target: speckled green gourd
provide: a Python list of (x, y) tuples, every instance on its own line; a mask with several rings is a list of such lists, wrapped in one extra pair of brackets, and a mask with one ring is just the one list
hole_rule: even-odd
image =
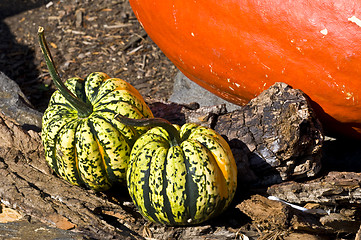
[(133, 201), (142, 215), (151, 221), (169, 225), (184, 225), (200, 223), (219, 214), (228, 207), (234, 196), (237, 184), (237, 169), (233, 155), (226, 141), (217, 133), (211, 129), (194, 124), (187, 123), (181, 127), (175, 126), (179, 135), (178, 140), (174, 141), (167, 130), (161, 127), (152, 128), (140, 137), (135, 143), (132, 150), (127, 175), (127, 183), (129, 192)]
[[(118, 78), (110, 78), (106, 73), (96, 72), (89, 75), (84, 79), (76, 78), (68, 79), (65, 84), (65, 89), (56, 83), (59, 90), (55, 91), (43, 116), (42, 129), (42, 139), (45, 150), (45, 156), (48, 163), (55, 173), (75, 185), (83, 186), (98, 191), (109, 189), (115, 183), (125, 181), (126, 174), (132, 145), (137, 137), (147, 129), (145, 128), (136, 128), (125, 125), (113, 119), (117, 113), (133, 118), (153, 118), (152, 113), (137, 90), (127, 82)], [(65, 95), (73, 94), (75, 101), (80, 101), (85, 110), (79, 110)], [(49, 55), (47, 64), (52, 64), (51, 56), (45, 44), (42, 52)], [(62, 91), (68, 91), (64, 95)]]

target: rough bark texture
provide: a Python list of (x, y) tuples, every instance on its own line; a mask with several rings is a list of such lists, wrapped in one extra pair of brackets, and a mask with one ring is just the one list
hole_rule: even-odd
[(329, 172), (326, 176), (305, 182), (295, 182), (291, 181), (275, 185), (269, 187), (267, 192), (271, 195), (276, 196), (286, 201), (301, 204), (311, 202), (331, 205), (354, 204), (361, 206), (361, 173), (347, 172)]
[[(321, 149), (324, 137), (321, 125), (313, 112), (305, 95), (299, 90), (293, 89), (289, 86), (283, 83), (276, 83), (268, 89), (255, 98), (243, 108), (220, 116), (215, 126), (215, 130), (227, 137), (232, 147), (241, 151), (238, 155), (243, 155), (243, 159), (247, 157), (249, 167), (255, 174), (261, 183), (269, 184), (285, 180), (309, 177), (315, 176), (319, 171), (321, 167)], [(239, 161), (239, 170), (245, 169), (244, 161)]]
[(288, 182), (275, 185), (268, 188), (268, 194), (275, 196), (286, 201), (306, 206), (311, 205), (316, 205), (319, 209), (323, 209), (328, 213), (325, 215), (320, 217), (320, 221), (323, 225), (333, 229), (334, 232), (356, 233), (359, 229), (361, 222), (361, 191), (360, 187), (361, 181), (361, 173), (347, 172), (330, 172), (325, 176), (309, 181), (301, 183), (297, 182)]
[[(259, 230), (263, 232), (263, 233), (259, 240), (278, 239), (275, 237), (280, 237), (279, 239), (332, 239), (328, 235), (329, 233), (338, 232), (342, 232), (339, 228), (335, 229), (334, 226), (330, 226), (321, 221), (319, 215), (298, 210), (291, 206), (282, 202), (271, 200), (259, 195), (253, 195), (251, 198), (244, 201), (236, 207), (250, 217), (253, 221), (252, 223), (257, 226)], [(354, 231), (354, 229), (350, 229), (350, 225), (345, 225), (343, 233), (350, 233), (349, 229)]]
[(313, 232), (315, 231), (320, 232), (330, 231), (331, 229), (323, 226), (319, 221), (317, 215), (305, 213), (301, 211), (295, 209), (289, 205), (278, 201), (270, 200), (262, 196), (258, 195), (254, 195), (249, 199), (244, 201), (237, 206), (240, 210), (252, 218), (253, 221), (264, 229), (273, 229), (277, 228), (282, 229), (305, 230)]

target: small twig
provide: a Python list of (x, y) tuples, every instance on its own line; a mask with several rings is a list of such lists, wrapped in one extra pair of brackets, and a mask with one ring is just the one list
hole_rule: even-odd
[(133, 54), (142, 48), (143, 48), (143, 45), (138, 46), (137, 48), (135, 48), (127, 53), (127, 55), (132, 55)]
[(290, 203), (289, 203), (274, 196), (269, 196), (268, 199), (281, 202), (292, 207), (293, 208), (306, 213), (315, 214), (326, 215), (330, 213), (322, 209), (309, 209)]
[(139, 34), (136, 34), (131, 37), (127, 43), (123, 46), (122, 51), (124, 51), (131, 47), (131, 46), (139, 41), (144, 39), (147, 35), (148, 34), (144, 31), (146, 30), (142, 30)]
[(120, 28), (129, 27), (133, 25), (133, 24), (128, 23), (127, 24), (123, 24), (109, 25), (106, 24), (102, 26), (105, 28), (108, 29), (113, 29)]

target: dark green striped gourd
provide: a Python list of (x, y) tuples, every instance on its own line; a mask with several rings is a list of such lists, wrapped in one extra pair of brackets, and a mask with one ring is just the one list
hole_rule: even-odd
[(122, 124), (114, 119), (116, 114), (121, 114), (133, 118), (149, 118), (153, 117), (152, 113), (137, 90), (127, 82), (118, 78), (110, 78), (107, 74), (99, 72), (91, 73), (84, 80), (76, 77), (67, 80), (65, 84), (62, 83), (57, 73), (43, 35), (43, 29), (39, 27), (39, 37), (43, 53), (51, 75), (58, 89), (52, 96), (43, 117), (42, 128), (42, 139), (45, 150), (45, 156), (48, 163), (55, 173), (75, 185), (84, 186), (97, 191), (106, 190), (116, 183), (125, 181), (126, 174), (132, 145), (142, 132), (146, 131), (146, 128), (136, 128)]
[(150, 124), (154, 126), (161, 126), (150, 129), (137, 140), (132, 149), (127, 175), (127, 183), (129, 192), (133, 201), (143, 216), (150, 221), (170, 225), (184, 225), (200, 223), (219, 214), (228, 207), (234, 196), (237, 184), (237, 170), (234, 158), (227, 142), (217, 133), (211, 129), (194, 124), (188, 123), (181, 127), (168, 123), (160, 119), (139, 120), (135, 121), (118, 116), (115, 118), (124, 123), (145, 126)]

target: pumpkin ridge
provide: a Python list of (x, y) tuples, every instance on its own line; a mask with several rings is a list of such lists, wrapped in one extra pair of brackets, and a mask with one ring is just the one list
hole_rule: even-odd
[(89, 101), (85, 93), (85, 83), (84, 79), (77, 77), (73, 77), (65, 81), (65, 85), (69, 90), (71, 92), (77, 97), (83, 101), (84, 102), (89, 102)]
[[(202, 216), (207, 215), (212, 216), (214, 211), (216, 210), (216, 207), (211, 207), (216, 204), (213, 202), (219, 202), (213, 197), (218, 197), (219, 190), (217, 186), (209, 185), (210, 182), (209, 179), (213, 179), (217, 172), (211, 170), (212, 167), (215, 168), (214, 164), (211, 160), (212, 156), (206, 147), (196, 140), (192, 139), (187, 139), (182, 145), (185, 150), (188, 143), (192, 148), (188, 154), (189, 158), (193, 157), (194, 162), (192, 164), (194, 168), (193, 173), (194, 178), (198, 180), (197, 182), (203, 187), (198, 189), (198, 197), (195, 202), (196, 211), (197, 215), (195, 215), (193, 219), (193, 223), (197, 223)], [(209, 209), (214, 209), (210, 213)]]
[[(75, 140), (76, 142), (75, 133), (77, 128), (79, 124), (77, 121), (69, 121), (58, 131), (56, 139), (56, 144), (53, 149), (56, 149), (57, 170), (57, 174), (70, 182), (70, 183), (78, 185), (82, 185), (82, 181), (80, 180), (80, 176), (77, 165), (77, 161), (73, 165), (72, 163), (75, 158), (76, 153)], [(72, 142), (67, 144), (67, 141), (72, 138)], [(64, 139), (66, 147), (64, 146)], [(68, 152), (72, 152), (72, 154)], [(70, 137), (69, 135), (70, 132)]]
[[(56, 166), (57, 164), (54, 164), (54, 160), (55, 162), (57, 161), (56, 157), (55, 146), (59, 131), (68, 123), (74, 121), (74, 119), (68, 119), (68, 121), (66, 121), (62, 122), (56, 119), (54, 120), (51, 118), (43, 128), (42, 133), (42, 138), (47, 139), (46, 143), (44, 140), (45, 157), (50, 166)], [(51, 135), (47, 134), (49, 133), (48, 128), (53, 127), (55, 127), (51, 124), (48, 124), (53, 122), (54, 121), (58, 122), (56, 123), (61, 123), (59, 127), (57, 128), (55, 132), (53, 131)], [(48, 150), (51, 149), (51, 151)]]
[[(163, 197), (163, 212), (165, 212), (168, 220), (170, 224), (174, 224), (175, 222), (173, 212), (172, 214), (171, 204), (168, 197), (167, 193), (168, 181), (163, 181), (163, 188), (161, 192), (161, 194)], [(171, 154), (170, 153), (171, 149), (175, 148), (173, 147), (172, 147), (168, 149), (166, 156), (168, 156), (169, 157), (165, 158), (164, 164), (164, 168), (162, 174), (162, 179), (167, 179), (167, 171), (168, 159), (173, 155)]]
[(97, 109), (105, 105), (117, 103), (121, 102), (130, 106), (134, 109), (136, 109), (142, 116), (143, 117), (147, 117), (145, 116), (144, 116), (143, 109), (141, 109), (137, 106), (136, 105), (131, 103), (131, 101), (125, 101), (122, 99), (120, 98), (119, 100), (118, 98), (107, 102), (108, 101), (104, 101), (109, 99), (107, 99), (102, 98), (93, 106)]
[(102, 103), (98, 103), (96, 107), (95, 105), (95, 111), (101, 111), (104, 109), (106, 109), (122, 115), (126, 116), (130, 118), (140, 118), (144, 117), (142, 113), (140, 112), (138, 108), (134, 107), (131, 105), (125, 102), (120, 101), (116, 99), (112, 100), (113, 101)]
[[(185, 165), (186, 169), (186, 183), (185, 187), (186, 197), (185, 204), (188, 208), (189, 216), (191, 220), (194, 220), (196, 216), (197, 210), (197, 200), (199, 197), (199, 193), (198, 186), (194, 181), (192, 177), (194, 173), (194, 172), (191, 168), (191, 163), (188, 154), (183, 154), (184, 156)], [(184, 152), (188, 152), (189, 154), (190, 150), (189, 149), (185, 149), (183, 148), (184, 144), (182, 144), (182, 151)], [(189, 143), (191, 143), (190, 140)]]
[(121, 84), (119, 85), (117, 85), (112, 91), (124, 90), (134, 95), (136, 97), (134, 98), (140, 99), (144, 101), (144, 99), (143, 97), (135, 87), (126, 81), (120, 78), (110, 78), (106, 80), (109, 81), (117, 80), (116, 81)]
[[(126, 173), (126, 178), (128, 185), (127, 184), (128, 189), (130, 189), (134, 188), (134, 184), (133, 181), (132, 181), (134, 177), (131, 171), (129, 171), (129, 169), (136, 165), (136, 158), (133, 158), (131, 157), (129, 162), (128, 169)], [(140, 209), (139, 205), (135, 199), (135, 192), (137, 191), (128, 191), (130, 196), (134, 203), (137, 207), (139, 209)], [(132, 151), (131, 156), (133, 153)]]
[(50, 101), (49, 102), (49, 106), (62, 106), (63, 108), (67, 108), (71, 109), (76, 112), (76, 111), (73, 107), (60, 92), (59, 90), (56, 90), (51, 97)]
[[(77, 174), (79, 186), (83, 187), (87, 186), (86, 185), (84, 181), (81, 177), (81, 173), (79, 167), (79, 162), (77, 154), (77, 151), (76, 144), (74, 144), (75, 154), (75, 164), (77, 172), (76, 172)], [(76, 142), (76, 136), (74, 136), (75, 140)]]
[(193, 123), (187, 123), (183, 125), (180, 130), (180, 136), (182, 140), (183, 141), (190, 138), (190, 136), (194, 130), (196, 130), (199, 126)]
[[(141, 204), (138, 203), (137, 198), (132, 199), (137, 203), (137, 204), (140, 210), (147, 215), (152, 219), (155, 221), (160, 219), (154, 214), (156, 213), (155, 209), (152, 205), (150, 194), (151, 194), (151, 186), (149, 185), (150, 175), (150, 169), (152, 156), (147, 155), (151, 149), (149, 148), (143, 147), (142, 150), (136, 159), (135, 162), (136, 164), (138, 157), (139, 157), (144, 154), (146, 160), (147, 158), (148, 160), (146, 166), (146, 170), (141, 172), (143, 172), (142, 182), (143, 181), (145, 182), (144, 183), (141, 189), (142, 189), (143, 203)], [(145, 209), (141, 208), (143, 204)], [(154, 149), (152, 152), (155, 153)], [(138, 192), (134, 194), (139, 194)]]
[[(125, 138), (124, 139), (129, 146), (133, 146), (136, 139), (131, 139), (127, 137), (126, 136), (127, 133), (125, 133), (121, 130), (120, 130), (116, 124), (114, 124), (113, 118), (111, 119), (105, 117), (100, 114), (96, 114), (98, 113), (96, 111), (93, 116), (95, 117), (103, 120), (110, 124), (114, 129), (116, 131), (121, 135)], [(124, 125), (124, 126), (130, 128), (135, 137), (136, 135), (137, 137), (137, 133), (136, 131), (133, 127)], [(111, 113), (115, 116), (114, 112), (110, 111), (106, 111), (106, 109), (103, 109), (105, 110), (100, 112), (107, 112)]]
[[(57, 134), (58, 131), (66, 124), (71, 121), (73, 121), (76, 119), (72, 118), (71, 118), (66, 121), (62, 121), (64, 120), (60, 117), (54, 118), (54, 116), (51, 116), (51, 118), (45, 119), (42, 121), (45, 123), (43, 129), (46, 130), (47, 130), (47, 128), (53, 127), (53, 124), (54, 122), (57, 123), (58, 127), (54, 133), (54, 129), (52, 132), (53, 134), (51, 135)], [(49, 131), (42, 131), (43, 134), (46, 134), (46, 137), (50, 136), (48, 135)], [(43, 115), (46, 116), (46, 113)], [(54, 138), (53, 136), (52, 141)]]
[(80, 127), (81, 123), (82, 122), (78, 122), (77, 126), (74, 133), (74, 145), (75, 153), (74, 158), (75, 156), (75, 164), (77, 172), (77, 175), (79, 179), (78, 184), (79, 182), (79, 186), (85, 187), (87, 185), (81, 176), (81, 172), (79, 168), (79, 164), (78, 153), (79, 149), (77, 147), (77, 143), (79, 140), (76, 134)]
[(112, 183), (112, 180), (116, 178), (115, 177), (114, 173), (110, 167), (108, 167), (109, 160), (109, 156), (107, 154), (105, 150), (105, 146), (102, 144), (98, 135), (99, 134), (97, 130), (96, 132), (94, 125), (96, 121), (96, 120), (93, 115), (92, 118), (88, 120), (89, 126), (96, 143), (97, 143), (99, 152), (101, 156), (101, 158), (102, 164), (100, 165), (102, 170), (103, 171), (107, 173), (102, 175), (109, 183)]
[[(160, 143), (163, 144), (168, 144), (168, 140), (166, 139), (161, 135), (151, 132), (151, 131), (155, 129), (153, 128), (146, 133), (140, 136), (141, 137), (137, 139), (132, 149), (132, 155), (134, 155), (134, 152), (138, 154), (134, 156), (137, 160), (140, 154), (141, 154), (141, 150), (149, 144), (151, 144), (149, 140), (151, 140), (154, 142)], [(169, 144), (165, 147), (169, 148)], [(139, 142), (141, 143), (143, 144), (139, 144)], [(146, 143), (143, 143), (144, 142)]]
[(168, 152), (168, 148), (164, 147), (165, 143), (153, 142), (155, 143), (151, 146), (154, 150), (154, 154), (152, 154), (152, 158), (150, 168), (150, 174), (149, 185), (152, 189), (151, 195), (151, 203), (153, 207), (156, 212), (157, 219), (153, 219), (154, 221), (159, 222), (166, 223), (167, 219), (166, 212), (162, 211), (162, 207), (164, 202), (164, 198), (161, 193), (163, 189), (163, 171), (166, 166), (164, 164), (164, 160)]
[(144, 101), (143, 97), (142, 96), (133, 86), (124, 80), (119, 78), (108, 78), (102, 85), (99, 89), (97, 95), (97, 96), (93, 103), (95, 104), (100, 100), (105, 97), (107, 97), (107, 95), (117, 91), (122, 90), (130, 93), (134, 95), (135, 98), (140, 99)]
[(108, 75), (102, 72), (92, 72), (94, 73), (90, 73), (85, 79), (85, 87), (84, 85), (85, 92), (87, 99), (91, 102), (89, 103), (94, 104), (94, 102), (97, 98), (98, 93), (103, 84), (106, 80), (110, 78)]
[(66, 102), (59, 102), (61, 103), (58, 102), (56, 103), (54, 103), (53, 106), (55, 106), (56, 105), (65, 109), (70, 108), (75, 110), (73, 111), (76, 111), (70, 103)]
[[(114, 91), (116, 91), (116, 90), (112, 90), (108, 92), (107, 93), (100, 97), (98, 97), (95, 99), (94, 100), (93, 105), (95, 105), (100, 102), (104, 100), (104, 98), (109, 97), (110, 94), (114, 94)], [(99, 88), (98, 92), (100, 90)]]
[[(109, 178), (115, 181), (115, 178), (124, 179), (131, 151), (132, 140), (127, 137), (113, 123), (106, 118), (100, 115), (94, 114), (92, 118), (97, 125), (99, 127), (93, 126), (95, 131), (94, 135), (98, 140), (104, 150), (105, 164), (106, 169), (109, 174)], [(133, 137), (137, 136), (135, 133)]]
[(124, 89), (118, 89), (120, 90), (115, 90), (112, 92), (108, 94), (112, 94), (111, 93), (118, 96), (113, 96), (116, 97), (120, 101), (128, 103), (139, 110), (145, 118), (150, 116), (151, 112), (149, 108), (144, 101), (143, 98), (140, 98), (139, 94), (135, 94), (132, 92), (128, 90)]
[[(108, 104), (112, 104), (115, 102), (121, 102), (130, 106), (131, 109), (135, 109), (141, 114), (142, 118), (152, 118), (153, 116), (152, 112), (146, 104), (143, 99), (138, 98), (133, 94), (128, 91), (122, 92), (118, 90), (109, 93), (105, 96), (97, 101), (98, 102), (94, 103), (94, 108), (97, 109), (101, 108), (101, 106)], [(113, 97), (108, 95), (113, 94)]]
[(57, 157), (56, 156), (56, 149), (57, 143), (55, 142), (53, 147), (51, 149), (51, 162), (50, 164), (48, 159), (49, 166), (51, 163), (52, 168), (57, 175), (60, 176), (59, 171), (59, 166), (57, 161), (58, 161)]
[(110, 185), (106, 176), (105, 177), (104, 167), (99, 163), (103, 160), (98, 158), (100, 154), (95, 147), (94, 141), (95, 137), (91, 129), (90, 123), (89, 119), (81, 123), (76, 134), (78, 140), (76, 144), (77, 148), (82, 150), (78, 152), (79, 168), (80, 173), (87, 187), (91, 188), (97, 191), (109, 189)]
[[(191, 133), (190, 138), (195, 139), (208, 149), (212, 154), (217, 163), (217, 165), (220, 169), (226, 181), (227, 185), (230, 185), (230, 188), (233, 189), (236, 187), (236, 176), (235, 172), (236, 167), (234, 163), (232, 151), (229, 147), (227, 148), (228, 145), (224, 139), (220, 136), (211, 132), (207, 129), (199, 128), (195, 131)], [(234, 179), (231, 179), (231, 176), (234, 176)], [(230, 161), (229, 156), (232, 156)], [(235, 191), (229, 190), (233, 193)], [(227, 163), (223, 162), (227, 160)]]
[[(208, 161), (214, 168), (213, 172), (212, 174), (215, 179), (214, 183), (217, 185), (211, 187), (216, 188), (217, 193), (211, 197), (206, 198), (208, 199), (206, 206), (208, 206), (215, 205), (215, 206), (211, 212), (206, 213), (213, 217), (217, 215), (217, 212), (222, 212), (224, 208), (229, 207), (225, 205), (224, 205), (222, 200), (226, 199), (230, 199), (229, 192), (226, 184), (227, 182), (221, 170), (215, 157), (209, 149), (203, 145), (198, 141), (195, 141), (199, 144), (205, 149), (205, 151), (208, 156)], [(208, 212), (208, 209), (204, 210)], [(224, 206), (222, 207), (219, 206)]]

